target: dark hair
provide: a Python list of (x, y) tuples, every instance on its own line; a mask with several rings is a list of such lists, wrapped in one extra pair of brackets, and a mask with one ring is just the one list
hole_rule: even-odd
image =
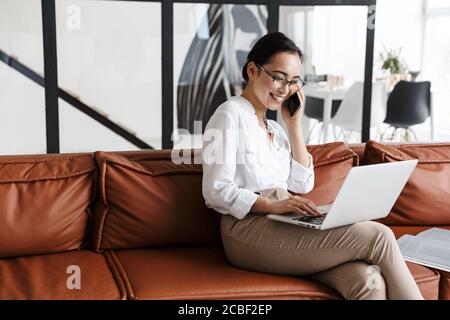
[(280, 52), (285, 52), (296, 53), (299, 55), (300, 61), (303, 61), (303, 54), (302, 52), (293, 41), (280, 32), (272, 32), (274, 33), (269, 33), (260, 38), (254, 45), (247, 57), (247, 60), (243, 67), (242, 71), (242, 75), (246, 83), (249, 80), (247, 72), (247, 67), (250, 62), (253, 62), (262, 66), (271, 60), (274, 55)]

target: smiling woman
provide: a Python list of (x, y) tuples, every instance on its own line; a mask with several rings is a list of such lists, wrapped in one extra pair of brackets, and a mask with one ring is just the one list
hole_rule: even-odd
[[(311, 155), (307, 152), (301, 129), (301, 112), (292, 117), (283, 105), (287, 98), (297, 93), (300, 101), (304, 99), (301, 90), (300, 71), (303, 54), (294, 42), (281, 33), (277, 32), (268, 34), (259, 39), (251, 50), (242, 71), (246, 83), (245, 88), (241, 95), (232, 97), (218, 107), (206, 126), (204, 137), (204, 194), (207, 204), (222, 213), (230, 213), (241, 220), (249, 212), (285, 211), (292, 210), (287, 203), (279, 202), (267, 204), (264, 198), (257, 196), (256, 192), (272, 188), (288, 189), (300, 193), (306, 193), (312, 189), (314, 182), (313, 162)], [(318, 210), (310, 201), (300, 198), (294, 209), (303, 214), (317, 215)], [(266, 110), (282, 110), (283, 119), (288, 129), (288, 136), (277, 122), (266, 118)], [(248, 156), (243, 157), (241, 164), (237, 167), (234, 161), (239, 159), (241, 149), (245, 149), (244, 155), (255, 153), (254, 159), (263, 160), (249, 163)], [(208, 151), (217, 148), (220, 152), (213, 155), (223, 154), (223, 164), (212, 158)], [(227, 132), (220, 141), (210, 139), (212, 131)], [(238, 183), (245, 188), (237, 188)]]
[(287, 108), (281, 108), (289, 98), (295, 94), (299, 95), (299, 102), (303, 105), (304, 97), (302, 89), (304, 82), (300, 76), (301, 66), (303, 58), (303, 54), (293, 41), (286, 37), (283, 33), (275, 32), (262, 37), (254, 46), (250, 52), (242, 71), (243, 77), (246, 81), (245, 88), (241, 96), (251, 102), (255, 110), (260, 126), (267, 130), (269, 139), (273, 139), (267, 123), (265, 115), (267, 110), (271, 110), (276, 111), (281, 109), (282, 118), (288, 130), (293, 159), (305, 167), (309, 167), (312, 163), (308, 157), (302, 133), (301, 120), (301, 115), (292, 117)]
[[(274, 101), (278, 107), (284, 100), (290, 92), (301, 89), (304, 83), (300, 76), (300, 68), (303, 58), (303, 54), (299, 48), (291, 41), (287, 38), (283, 38), (281, 33), (272, 33), (256, 43), (249, 55), (242, 71), (243, 77), (247, 83), (245, 87), (247, 89), (249, 80), (256, 81), (255, 73), (255, 69), (259, 69), (256, 75), (260, 75), (260, 70), (264, 71), (266, 77), (261, 79), (262, 86), (255, 86), (258, 90), (256, 93), (259, 98), (267, 102), (267, 106), (272, 110), (278, 110), (277, 106), (271, 107), (271, 105)], [(267, 95), (267, 93), (273, 101), (266, 101), (270, 98)], [(264, 93), (261, 91), (265, 91), (266, 97), (263, 97)], [(286, 85), (288, 85), (288, 90), (286, 91)], [(273, 67), (278, 65), (278, 69)], [(251, 91), (247, 90), (247, 95)]]
[[(237, 267), (255, 271), (287, 275), (314, 275), (315, 280), (334, 288), (348, 299), (423, 299), (417, 286), (403, 259), (392, 231), (381, 223), (366, 221), (323, 231), (267, 219), (264, 215), (292, 213), (302, 216), (320, 216), (320, 212), (313, 202), (299, 195), (307, 193), (314, 188), (314, 171), (313, 160), (306, 148), (302, 133), (301, 122), (302, 112), (297, 112), (293, 117), (289, 113), (286, 102), (292, 96), (297, 95), (301, 104), (305, 101), (302, 90), (301, 71), (303, 54), (293, 41), (280, 32), (268, 34), (259, 39), (251, 50), (242, 71), (246, 84), (241, 95), (232, 97), (218, 107), (207, 124), (203, 138), (202, 161), (203, 172), (202, 191), (207, 206), (221, 213), (221, 237), (228, 261)], [(287, 129), (287, 134), (278, 122), (265, 119), (266, 110), (280, 110)], [(369, 272), (371, 264), (378, 265), (384, 274)], [(377, 278), (377, 287), (367, 286), (369, 276)]]

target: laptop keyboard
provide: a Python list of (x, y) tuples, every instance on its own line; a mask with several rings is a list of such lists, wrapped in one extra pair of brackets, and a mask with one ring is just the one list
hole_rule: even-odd
[(293, 220), (310, 223), (312, 224), (321, 225), (323, 222), (327, 214), (327, 212), (323, 212), (321, 209), (322, 215), (317, 217), (311, 216), (301, 216), (303, 217), (294, 218)]

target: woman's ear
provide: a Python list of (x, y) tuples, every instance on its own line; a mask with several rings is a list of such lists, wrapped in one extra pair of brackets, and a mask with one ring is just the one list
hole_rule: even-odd
[(255, 63), (253, 62), (249, 62), (247, 66), (247, 72), (249, 80), (254, 80), (255, 77), (257, 73), (257, 68)]

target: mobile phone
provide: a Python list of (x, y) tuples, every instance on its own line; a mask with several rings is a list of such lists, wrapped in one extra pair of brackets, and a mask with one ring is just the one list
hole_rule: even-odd
[(296, 92), (290, 96), (283, 104), (286, 108), (287, 107), (290, 114), (291, 118), (295, 116), (295, 115), (301, 108), (302, 107), (300, 97), (299, 99), (299, 94), (300, 93)]

